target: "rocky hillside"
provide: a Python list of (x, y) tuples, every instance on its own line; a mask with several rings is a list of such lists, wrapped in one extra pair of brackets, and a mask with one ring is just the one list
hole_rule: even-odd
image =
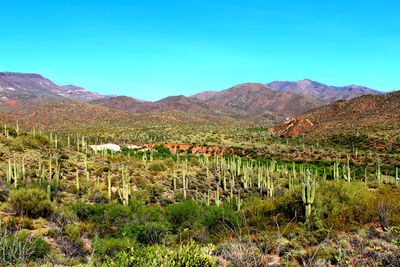
[(78, 100), (87, 101), (107, 97), (97, 93), (88, 91), (83, 88), (72, 85), (60, 86), (55, 84), (51, 81), (38, 74), (31, 74), (7, 72), (0, 72), (0, 102), (3, 102), (17, 100), (41, 101), (46, 100), (51, 100), (63, 98), (69, 98)]
[(109, 98), (104, 98), (91, 101), (89, 102), (92, 104), (101, 106), (106, 107), (113, 110), (123, 110), (129, 112), (133, 112), (139, 107), (143, 105), (144, 103), (137, 100), (131, 97), (125, 96), (115, 96), (117, 97)]
[(239, 109), (251, 113), (256, 113), (268, 111), (281, 116), (292, 117), (303, 113), (311, 109), (322, 105), (321, 102), (310, 97), (288, 92), (282, 92), (274, 90), (263, 84), (257, 83), (244, 83), (220, 92), (207, 100), (207, 101), (217, 104)]
[(115, 110), (122, 110), (135, 113), (157, 113), (178, 111), (193, 114), (213, 115), (218, 116), (220, 115), (225, 116), (231, 116), (244, 115), (243, 111), (234, 108), (223, 106), (209, 102), (194, 98), (186, 97), (181, 95), (179, 96), (171, 96), (155, 102), (140, 102), (133, 98), (124, 96), (107, 99), (96, 100), (91, 102), (93, 104), (100, 105)]
[(196, 98), (202, 100), (207, 100), (219, 93), (219, 91), (204, 91), (199, 93), (198, 93), (191, 96), (189, 97)]
[(334, 139), (339, 136), (346, 137), (341, 139), (350, 142), (363, 139), (372, 139), (368, 141), (379, 141), (385, 145), (396, 145), (400, 146), (400, 133), (398, 129), (400, 128), (400, 91), (380, 95), (367, 95), (344, 101), (337, 101), (329, 105), (313, 109), (298, 117), (289, 120), (270, 129), (270, 131), (282, 136), (295, 136), (300, 134), (308, 137), (317, 139), (322, 138)]
[(294, 82), (284, 81), (276, 81), (266, 84), (270, 87), (276, 90), (281, 91), (291, 92), (312, 97), (318, 100), (330, 103), (339, 100), (346, 100), (354, 98), (362, 95), (369, 94), (382, 94), (382, 92), (365, 87), (356, 85), (351, 85), (342, 87), (330, 86), (314, 81), (307, 79)]

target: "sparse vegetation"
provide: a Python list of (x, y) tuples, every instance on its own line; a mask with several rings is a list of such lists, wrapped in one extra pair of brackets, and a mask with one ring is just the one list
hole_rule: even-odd
[[(231, 124), (199, 120), (194, 124), (194, 118), (179, 120), (180, 113), (166, 115), (171, 121), (150, 113), (131, 125), (106, 121), (82, 129), (78, 119), (62, 130), (50, 131), (44, 127), (28, 128), (21, 121), (18, 132), (9, 124), (0, 135), (1, 218), (4, 237), (2, 250), (15, 252), (12, 257), (1, 259), (3, 265), (49, 262), (64, 265), (81, 264), (111, 266), (119, 265), (152, 266), (205, 266), (228, 265), (232, 266), (277, 264), (300, 265), (364, 265), (368, 262), (377, 265), (399, 262), (398, 231), (400, 220), (399, 158), (396, 153), (370, 149), (363, 145), (352, 147), (351, 143), (361, 143), (361, 139), (338, 136), (334, 142), (314, 142), (302, 137), (277, 137), (267, 131), (268, 125), (249, 128), (242, 121)], [(119, 143), (121, 150), (92, 150), (90, 144)], [(23, 243), (26, 251), (16, 250), (9, 247)], [(142, 121), (151, 119), (152, 126), (144, 125)]]

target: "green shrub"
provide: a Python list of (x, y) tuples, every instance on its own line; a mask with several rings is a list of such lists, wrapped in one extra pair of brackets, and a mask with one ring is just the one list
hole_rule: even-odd
[(26, 217), (11, 217), (5, 222), (5, 226), (7, 230), (16, 231), (20, 229), (26, 229), (33, 230), (34, 228), (34, 226), (32, 221), (33, 220)]
[(347, 228), (351, 225), (362, 225), (371, 222), (375, 214), (374, 205), (374, 196), (364, 184), (357, 182), (349, 183), (343, 180), (336, 181), (321, 181), (317, 187), (315, 200), (315, 204), (313, 208), (322, 221), (324, 226), (328, 228), (333, 225), (336, 228)]
[(232, 207), (228, 202), (223, 205), (218, 207), (216, 206), (203, 206), (204, 211), (201, 215), (201, 225), (205, 227), (210, 234), (215, 234), (222, 231), (222, 223), (232, 229), (238, 227), (242, 224), (243, 220), (232, 208)]
[(140, 224), (133, 222), (124, 227), (124, 230), (122, 235), (130, 238), (134, 239), (143, 244), (154, 244), (161, 243), (166, 236), (168, 232), (168, 227), (165, 223), (159, 222), (147, 222), (144, 224)]
[(22, 135), (13, 139), (11, 143), (10, 144), (12, 149), (19, 151), (23, 151), (26, 149), (32, 149), (32, 148), (36, 149), (41, 147), (42, 146), (48, 146), (49, 144), (49, 140), (45, 137), (41, 135), (36, 135), (38, 136), (34, 137), (31, 135)]
[(12, 191), (10, 195), (9, 202), (13, 209), (16, 213), (21, 215), (25, 215), (32, 218), (43, 217), (48, 217), (52, 212), (52, 204), (47, 198), (47, 193), (43, 190), (39, 188), (20, 188)]
[(128, 251), (122, 251), (112, 258), (108, 257), (104, 265), (108, 266), (159, 266), (163, 267), (170, 266), (217, 266), (217, 259), (211, 256), (214, 246), (201, 247), (192, 243), (188, 243), (190, 244), (170, 247), (162, 246), (147, 246), (149, 247), (138, 246), (130, 247)]
[(280, 225), (285, 225), (297, 216), (297, 217), (304, 220), (304, 207), (301, 199), (300, 186), (296, 186), (291, 190), (286, 190), (283, 195), (277, 197), (273, 200), (265, 199), (262, 200), (256, 197), (253, 197), (246, 200), (244, 208), (248, 224), (259, 230), (274, 230), (276, 226), (275, 218)]
[[(95, 240), (95, 254), (98, 260), (101, 261), (105, 260), (106, 258), (115, 257), (117, 254), (128, 250), (130, 246), (134, 244), (135, 242), (134, 240), (127, 238), (109, 238), (105, 239), (99, 239)], [(122, 265), (118, 265), (116, 266), (120, 266)]]
[(376, 198), (375, 201), (375, 210), (379, 221), (382, 227), (386, 228), (390, 226), (400, 226), (400, 189), (384, 188), (379, 188), (375, 193)]
[(152, 162), (149, 169), (153, 171), (165, 171), (167, 168), (163, 161), (159, 160), (156, 160)]
[(171, 154), (170, 149), (168, 148), (163, 145), (157, 145), (159, 146), (155, 146), (154, 149), (157, 150), (158, 153), (167, 154)]
[(37, 262), (37, 259), (45, 257), (49, 253), (50, 247), (42, 238), (36, 237), (31, 236), (25, 233), (17, 232), (19, 231), (13, 233), (5, 230), (0, 234), (0, 255), (2, 255), (0, 258), (0, 265), (5, 266), (14, 266), (19, 265), (23, 266), (28, 262), (33, 260)]
[(64, 234), (69, 237), (72, 241), (76, 242), (80, 242), (80, 230), (79, 226), (72, 224), (68, 224), (64, 227), (63, 232)]
[(56, 223), (59, 227), (63, 228), (65, 225), (70, 224), (77, 220), (78, 218), (74, 211), (71, 207), (66, 206), (62, 206), (55, 209), (55, 210), (50, 218), (52, 222)]
[(173, 204), (166, 207), (166, 216), (171, 225), (173, 231), (176, 232), (185, 228), (196, 229), (196, 226), (200, 223), (201, 208), (198, 203), (192, 200), (188, 200), (181, 203)]

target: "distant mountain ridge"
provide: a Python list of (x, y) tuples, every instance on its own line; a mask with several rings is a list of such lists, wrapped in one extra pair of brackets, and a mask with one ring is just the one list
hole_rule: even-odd
[[(346, 100), (354, 98), (362, 95), (369, 94), (383, 94), (383, 92), (366, 87), (357, 85), (351, 85), (339, 87), (340, 86), (330, 86), (308, 79), (296, 81), (293, 82), (289, 81), (275, 81), (265, 84), (268, 87), (274, 90), (279, 91), (291, 92), (294, 93), (311, 97), (316, 99), (325, 103), (331, 103), (338, 100)], [(196, 98), (204, 100), (208, 100), (212, 98), (216, 95), (222, 91), (205, 91), (189, 96)]]
[(208, 101), (217, 104), (235, 108), (251, 113), (256, 113), (268, 111), (281, 116), (290, 116), (288, 117), (296, 116), (310, 109), (323, 105), (323, 103), (310, 97), (289, 92), (282, 92), (271, 89), (267, 85), (259, 83), (244, 83), (246, 84), (241, 84), (222, 91), (207, 100)]
[(191, 98), (181, 95), (177, 96), (170, 96), (155, 102), (140, 102), (133, 98), (125, 96), (121, 96), (108, 99), (100, 99), (89, 102), (92, 104), (103, 106), (115, 110), (122, 110), (135, 113), (166, 112), (175, 111), (198, 114), (231, 116), (244, 115), (243, 111), (233, 108), (222, 106), (209, 102), (195, 98)]
[(202, 100), (207, 100), (211, 98), (220, 92), (218, 91), (204, 91), (199, 93), (198, 93), (190, 96), (190, 97), (195, 98)]
[(89, 101), (106, 97), (109, 97), (97, 93), (85, 90), (84, 88), (72, 85), (60, 86), (55, 84), (51, 81), (38, 74), (32, 74), (9, 72), (0, 72), (0, 102), (4, 102), (10, 100), (23, 100), (34, 101), (53, 100), (63, 98), (69, 98), (84, 101)]
[(356, 85), (351, 85), (340, 87), (334, 86), (330, 86), (314, 81), (307, 79), (293, 82), (285, 81), (276, 81), (265, 84), (274, 90), (282, 91), (291, 92), (308, 96), (312, 97), (318, 100), (331, 103), (338, 100), (346, 100), (354, 98), (362, 95), (369, 94), (382, 94), (382, 92), (365, 87)]
[(286, 118), (295, 117), (311, 109), (322, 106), (336, 99), (349, 99), (359, 95), (368, 94), (380, 94), (381, 92), (364, 87), (354, 85), (342, 87), (327, 86), (307, 79), (295, 82), (273, 82), (268, 84), (254, 83), (246, 83), (237, 85), (222, 91), (206, 91), (187, 97), (182, 95), (178, 96), (170, 96), (155, 102), (149, 102), (125, 96), (105, 95), (89, 91), (81, 87), (72, 85), (60, 86), (38, 74), (34, 74), (7, 72), (0, 72), (0, 107), (4, 110), (13, 111), (24, 109), (24, 106), (31, 107), (40, 103), (56, 100), (72, 99), (87, 102), (91, 105), (101, 106), (113, 111), (123, 111), (131, 113), (165, 113), (174, 111), (208, 116), (221, 116), (250, 121), (282, 121)]

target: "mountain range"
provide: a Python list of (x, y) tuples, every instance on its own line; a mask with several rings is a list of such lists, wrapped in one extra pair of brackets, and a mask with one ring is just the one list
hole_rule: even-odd
[(38, 74), (31, 74), (7, 72), (0, 72), (0, 102), (5, 102), (9, 100), (22, 100), (37, 101), (53, 100), (63, 98), (70, 98), (78, 100), (87, 101), (107, 97), (113, 97), (111, 96), (105, 96), (94, 92), (88, 91), (81, 87), (70, 85), (60, 86), (55, 84), (51, 81)]
[(120, 96), (113, 98), (105, 98), (91, 101), (90, 103), (93, 104), (106, 107), (113, 110), (122, 110), (135, 113), (166, 112), (175, 111), (209, 115), (217, 115), (230, 116), (234, 117), (238, 115), (244, 114), (244, 112), (238, 109), (233, 108), (194, 98), (190, 98), (182, 95), (177, 96), (171, 96), (155, 102), (140, 102), (133, 98), (124, 96)]
[(308, 96), (316, 99), (320, 101), (327, 102), (331, 103), (338, 100), (346, 100), (354, 98), (362, 95), (369, 94), (381, 94), (382, 92), (365, 87), (356, 85), (351, 85), (340, 87), (330, 86), (314, 81), (307, 79), (294, 82), (284, 81), (276, 81), (265, 84), (269, 87), (276, 90), (281, 91), (291, 92)]
[[(318, 110), (328, 104), (340, 99), (348, 100), (362, 95), (371, 94), (379, 96), (382, 92), (356, 85), (340, 87), (328, 86), (308, 79), (295, 82), (287, 82), (277, 81), (266, 84), (256, 83), (246, 83), (237, 85), (221, 91), (206, 91), (187, 97), (182, 95), (176, 96), (170, 96), (155, 102), (148, 102), (126, 96), (104, 95), (86, 90), (82, 87), (71, 85), (60, 86), (38, 74), (31, 74), (4, 72), (0, 74), (0, 109), (7, 114), (25, 114), (20, 118), (37, 118), (37, 122), (41, 121), (39, 113), (47, 111), (44, 107), (48, 104), (50, 110), (70, 110), (76, 108), (81, 111), (90, 110), (89, 114), (97, 113), (101, 116), (113, 117), (112, 112), (118, 117), (126, 117), (128, 113), (137, 114), (178, 112), (215, 117), (222, 117), (248, 121), (264, 121), (281, 122), (300, 115), (309, 111)], [(314, 116), (308, 115), (304, 117), (315, 124)], [(78, 111), (71, 114), (78, 119)], [(43, 117), (51, 121), (48, 114)], [(80, 117), (88, 119), (86, 113)]]

